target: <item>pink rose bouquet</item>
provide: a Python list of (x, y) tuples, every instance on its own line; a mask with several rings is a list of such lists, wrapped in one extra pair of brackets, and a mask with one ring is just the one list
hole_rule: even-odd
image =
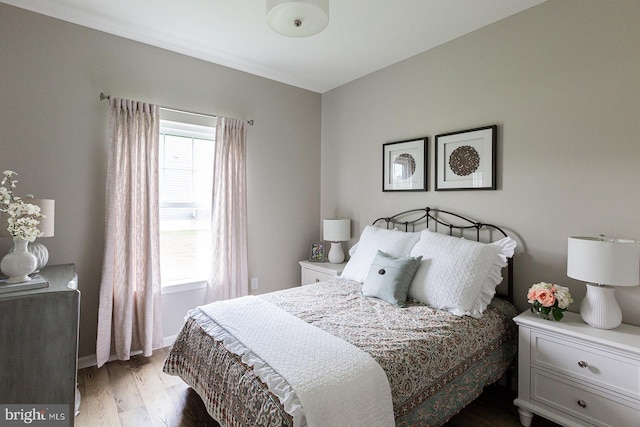
[(573, 300), (568, 288), (561, 286), (544, 282), (533, 285), (527, 292), (528, 303), (532, 304), (531, 311), (543, 317), (547, 318), (551, 315), (557, 322), (563, 318), (563, 312), (567, 310), (569, 305)]

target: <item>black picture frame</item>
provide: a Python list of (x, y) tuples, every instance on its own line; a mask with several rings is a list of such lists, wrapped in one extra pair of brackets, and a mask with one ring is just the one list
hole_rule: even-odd
[(310, 247), (309, 258), (309, 262), (325, 262), (325, 246), (324, 242), (313, 242)]
[(421, 137), (407, 140), (385, 143), (383, 145), (383, 153), (382, 192), (401, 191), (427, 191), (428, 153), (428, 137)]
[(436, 135), (435, 140), (435, 191), (472, 190), (496, 190), (496, 175), (497, 125), (492, 125)]

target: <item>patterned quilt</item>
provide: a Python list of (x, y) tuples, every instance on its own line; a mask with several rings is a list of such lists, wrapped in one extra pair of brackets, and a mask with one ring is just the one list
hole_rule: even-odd
[[(360, 283), (337, 279), (333, 283), (327, 282), (284, 290), (259, 296), (290, 313), (368, 352), (386, 372), (391, 387), (396, 426), (436, 426), (442, 424), (481, 393), (483, 387), (499, 378), (512, 361), (516, 351), (515, 326), (511, 320), (516, 314), (515, 307), (496, 298), (480, 319), (458, 317), (410, 300), (406, 308), (399, 308), (377, 299), (362, 297)], [(204, 333), (193, 320), (188, 319), (165, 362), (164, 371), (182, 377), (202, 398), (210, 414), (224, 426), (291, 426), (292, 422), (275, 397), (236, 356), (226, 351), (223, 346)]]

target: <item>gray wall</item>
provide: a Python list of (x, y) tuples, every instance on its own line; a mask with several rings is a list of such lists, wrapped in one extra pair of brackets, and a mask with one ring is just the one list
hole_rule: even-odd
[[(256, 120), (248, 133), (249, 274), (260, 279), (260, 293), (299, 284), (299, 260), (307, 257), (309, 243), (319, 237), (320, 216), (320, 95), (257, 77), (8, 6), (0, 3), (0, 170), (10, 169), (19, 173), (18, 193), (56, 199), (56, 237), (43, 240), (51, 255), (50, 263), (75, 263), (78, 271), (81, 305), (80, 356), (94, 355), (100, 278), (102, 262), (108, 113), (108, 103), (99, 101), (100, 90), (117, 96), (191, 110)], [(8, 238), (0, 240), (0, 255), (9, 250)]]
[[(356, 234), (373, 219), (405, 209), (428, 206), (454, 210), (504, 227), (519, 243), (515, 264), (516, 305), (523, 311), (528, 307), (525, 295), (529, 285), (543, 280), (568, 285), (577, 301), (570, 308), (577, 312), (585, 291), (585, 284), (566, 277), (566, 248), (568, 235), (604, 235), (640, 239), (640, 53), (640, 2), (633, 0), (552, 0), (322, 95), (322, 214), (353, 218)], [(498, 190), (490, 191), (435, 192), (433, 171), (434, 135), (491, 124), (498, 124)], [(416, 193), (382, 193), (381, 164), (382, 143), (429, 135), (429, 192)], [(626, 321), (640, 324), (640, 287), (616, 290)]]

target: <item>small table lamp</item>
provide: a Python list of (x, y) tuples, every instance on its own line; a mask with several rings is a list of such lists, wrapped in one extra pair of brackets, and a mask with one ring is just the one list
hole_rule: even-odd
[[(24, 200), (26, 203), (30, 203), (39, 206), (41, 210), (41, 214), (45, 217), (41, 218), (38, 227), (40, 234), (37, 238), (54, 237), (55, 221), (55, 201), (51, 199), (35, 199), (32, 195), (27, 195)], [(28, 250), (35, 255), (38, 261), (36, 272), (43, 268), (48, 263), (49, 257), (49, 253), (47, 247), (36, 240), (36, 241), (29, 243)]]
[(568, 237), (567, 275), (575, 279), (587, 281), (587, 293), (581, 305), (580, 313), (584, 321), (593, 327), (601, 329), (613, 329), (618, 327), (622, 320), (622, 313), (615, 297), (615, 290), (613, 286), (635, 286), (640, 284), (640, 242), (633, 240), (616, 239), (601, 237)]
[(328, 256), (329, 262), (338, 264), (343, 262), (345, 257), (341, 242), (350, 240), (350, 219), (323, 219), (323, 240), (332, 242)]

